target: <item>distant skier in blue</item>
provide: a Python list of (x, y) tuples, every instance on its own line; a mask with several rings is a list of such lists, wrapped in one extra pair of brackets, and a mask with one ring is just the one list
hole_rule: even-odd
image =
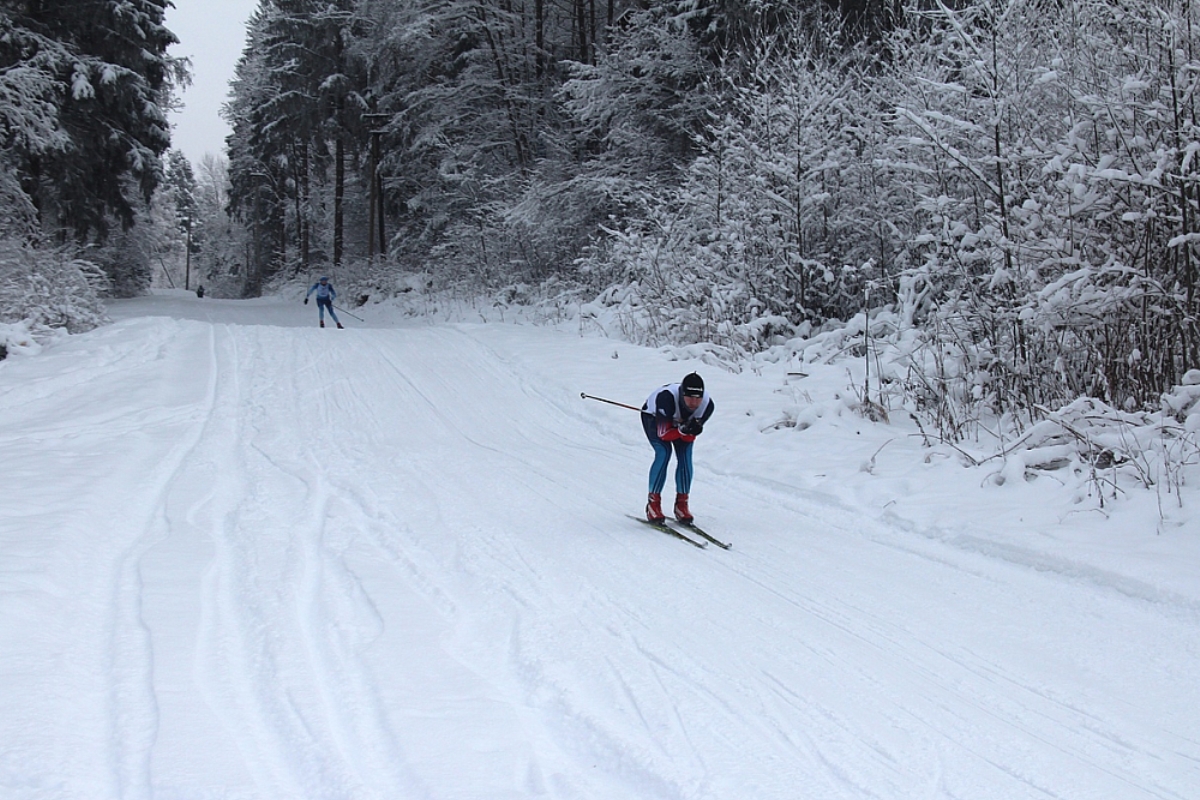
[(692, 444), (714, 411), (715, 406), (705, 389), (701, 376), (694, 372), (684, 377), (680, 383), (665, 385), (651, 394), (641, 409), (641, 418), (646, 435), (656, 454), (649, 475), (649, 492), (646, 513), (647, 519), (653, 522), (660, 522), (666, 519), (661, 507), (661, 496), (673, 447), (677, 460), (675, 474), (676, 497), (674, 507), (674, 517), (682, 523), (689, 524), (695, 520), (688, 507), (690, 488), (693, 475), (692, 458)]
[(338, 329), (343, 329), (343, 325), (339, 321), (334, 311), (333, 302), (337, 295), (336, 291), (327, 276), (322, 276), (307, 292), (304, 301), (305, 305), (315, 290), (321, 328), (325, 327), (324, 316), (326, 308)]

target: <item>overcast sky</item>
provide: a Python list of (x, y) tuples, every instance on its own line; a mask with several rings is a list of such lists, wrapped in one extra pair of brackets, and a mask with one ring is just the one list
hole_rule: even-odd
[(193, 84), (182, 92), (183, 109), (170, 115), (173, 128), (172, 147), (180, 150), (196, 165), (207, 151), (218, 155), (224, 152), (224, 140), (230, 130), (219, 114), (221, 106), (227, 100), (228, 84), (245, 43), (245, 23), (258, 4), (258, 0), (174, 0), (175, 8), (167, 8), (166, 25), (181, 41), (170, 50), (172, 55), (191, 58)]

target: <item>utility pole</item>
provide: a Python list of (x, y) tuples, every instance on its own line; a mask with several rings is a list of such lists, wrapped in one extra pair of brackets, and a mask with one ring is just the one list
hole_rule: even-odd
[(185, 258), (185, 290), (190, 289), (190, 271), (192, 227), (192, 219), (189, 217), (186, 222), (186, 235)]
[(379, 173), (380, 149), (380, 137), (384, 130), (377, 126), (391, 119), (391, 115), (384, 113), (364, 113), (361, 118), (370, 126), (371, 142), (368, 179), (369, 185), (368, 257), (368, 261), (373, 263), (377, 250), (380, 255), (386, 256), (386, 245), (383, 212), (383, 198), (381, 177)]

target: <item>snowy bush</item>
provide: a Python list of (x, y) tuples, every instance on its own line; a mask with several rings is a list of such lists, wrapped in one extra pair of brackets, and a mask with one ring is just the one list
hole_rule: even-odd
[(37, 229), (37, 212), (29, 197), (21, 188), (19, 176), (0, 158), (0, 207), (4, 213), (0, 214), (0, 237), (22, 238), (28, 236)]
[(802, 371), (810, 364), (845, 364), (848, 387), (836, 397), (836, 406), (809, 403), (785, 409), (783, 417), (770, 428), (805, 429), (825, 413), (848, 413), (901, 426), (911, 422), (927, 447), (956, 454), (962, 466), (978, 470), (982, 483), (998, 487), (1048, 476), (1069, 488), (1077, 501), (1103, 508), (1139, 489), (1156, 493), (1160, 503), (1182, 503), (1183, 488), (1200, 480), (1200, 370), (1189, 370), (1181, 383), (1162, 395), (1154, 409), (1119, 409), (1095, 397), (1082, 397), (1050, 406), (1039, 404), (999, 411), (990, 370), (1000, 363), (999, 357), (977, 349), (947, 333), (937, 336), (908, 325), (892, 310), (854, 316), (847, 324), (833, 323), (808, 336), (774, 348), (769, 360), (786, 359)]
[(23, 325), (21, 330), (32, 331), (35, 335), (54, 329), (75, 333), (93, 329), (107, 320), (99, 295), (108, 282), (101, 271), (91, 262), (76, 258), (66, 249), (39, 249), (11, 240), (0, 240), (0, 322)]
[(883, 195), (868, 190), (871, 160), (864, 132), (867, 121), (846, 125), (867, 107), (866, 52), (859, 48), (829, 48), (840, 28), (827, 16), (815, 12), (800, 23), (765, 40), (709, 90), (723, 98), (725, 110), (694, 140), (699, 156), (686, 166), (677, 185), (637, 196), (638, 212), (607, 227), (607, 237), (579, 262), (588, 275), (607, 275), (612, 283), (637, 286), (638, 308), (630, 305), (628, 319), (638, 338), (651, 343), (705, 341), (754, 352), (770, 345), (786, 328), (855, 314), (869, 285), (887, 281), (879, 256), (892, 250), (891, 241), (878, 235)]

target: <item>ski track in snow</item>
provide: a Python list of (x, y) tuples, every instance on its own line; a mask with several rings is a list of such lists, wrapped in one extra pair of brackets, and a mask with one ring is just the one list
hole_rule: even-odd
[[(1199, 613), (1194, 602), (1138, 581), (962, 535), (931, 533), (876, 519), (728, 460), (696, 463), (706, 511), (735, 549), (698, 551), (624, 519), (642, 500), (649, 453), (633, 415), (607, 416), (580, 404), (575, 379), (605, 365), (606, 344), (530, 330), (448, 325), (338, 331), (236, 323), (239, 305), (210, 303), (208, 321), (130, 318), (0, 369), (0, 452), (9, 496), (0, 513), (0, 790), (4, 798), (480, 798), (939, 798), (1195, 798), (1200, 779)], [(631, 369), (642, 394), (680, 369), (645, 350)]]

